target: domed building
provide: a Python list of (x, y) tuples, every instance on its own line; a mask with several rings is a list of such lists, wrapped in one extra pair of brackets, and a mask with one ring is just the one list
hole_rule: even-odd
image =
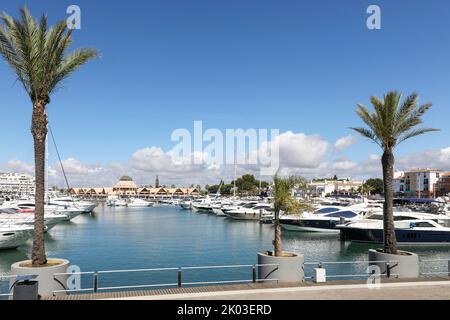
[(120, 179), (118, 183), (113, 187), (113, 191), (117, 194), (128, 195), (134, 195), (137, 193), (138, 187), (131, 177), (126, 175), (125, 175), (120, 178)]

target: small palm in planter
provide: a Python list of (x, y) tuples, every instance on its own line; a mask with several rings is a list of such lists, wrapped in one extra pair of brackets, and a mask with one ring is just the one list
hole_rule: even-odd
[[(393, 190), (394, 156), (393, 152), (396, 146), (402, 142), (413, 137), (432, 131), (438, 131), (438, 129), (426, 128), (417, 128), (418, 125), (422, 124), (422, 116), (433, 106), (429, 104), (418, 106), (418, 94), (414, 93), (409, 96), (401, 103), (402, 94), (393, 91), (386, 94), (382, 100), (375, 97), (371, 97), (371, 102), (375, 110), (374, 112), (370, 112), (365, 106), (358, 104), (357, 114), (363, 121), (367, 127), (350, 128), (371, 140), (382, 148), (383, 154), (381, 161), (383, 170), (384, 188), (384, 232), (384, 246), (383, 250), (369, 250), (369, 259), (372, 261), (395, 261), (399, 263), (395, 271), (401, 277), (414, 277), (418, 272), (418, 259), (417, 255), (398, 250), (393, 217), (393, 200), (394, 194)], [(386, 263), (373, 263), (378, 265), (382, 272), (386, 271)]]
[(291, 252), (283, 252), (282, 247), (280, 218), (281, 213), (298, 214), (308, 210), (312, 210), (312, 206), (306, 203), (300, 202), (293, 196), (293, 188), (297, 186), (303, 189), (307, 181), (303, 178), (293, 176), (286, 178), (282, 178), (277, 175), (274, 178), (274, 189), (273, 193), (274, 199), (274, 214), (275, 212), (274, 223), (275, 234), (274, 241), (274, 251), (258, 253), (258, 261), (259, 279), (264, 280), (277, 280), (283, 282), (302, 282), (304, 279), (303, 265), (304, 259), (303, 255)]
[[(35, 203), (35, 224), (32, 254), (32, 260), (13, 265), (11, 272), (18, 275), (27, 274), (41, 274), (47, 272), (60, 272), (68, 264), (67, 260), (57, 259), (47, 260), (45, 250), (44, 233), (45, 227), (44, 222), (45, 174), (45, 144), (48, 123), (46, 107), (51, 101), (50, 97), (59, 86), (63, 80), (67, 78), (83, 64), (97, 56), (97, 51), (90, 49), (79, 49), (69, 54), (68, 49), (72, 42), (72, 30), (68, 29), (66, 21), (61, 21), (48, 29), (47, 18), (44, 14), (39, 22), (33, 18), (26, 7), (20, 8), (21, 20), (15, 19), (5, 13), (0, 15), (0, 19), (3, 23), (0, 27), (0, 53), (16, 75), (29, 97), (33, 107), (32, 116), (31, 131), (34, 141), (35, 175), (36, 182)], [(40, 281), (39, 285), (41, 294), (45, 284)]]

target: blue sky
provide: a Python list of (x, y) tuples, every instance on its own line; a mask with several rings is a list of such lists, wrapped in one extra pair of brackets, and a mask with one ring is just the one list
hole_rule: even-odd
[[(432, 102), (435, 106), (425, 118), (427, 125), (442, 129), (441, 133), (434, 133), (406, 143), (397, 150), (398, 156), (448, 148), (450, 106), (450, 1), (403, 0), (395, 1), (316, 1), (218, 0), (104, 1), (70, 0), (25, 1), (3, 0), (0, 9), (16, 16), (21, 5), (27, 4), (34, 16), (46, 12), (52, 22), (67, 18), (66, 7), (74, 3), (80, 6), (82, 13), (82, 29), (75, 32), (74, 47), (97, 47), (101, 53), (101, 58), (88, 64), (66, 82), (53, 98), (48, 110), (51, 123), (63, 158), (73, 158), (89, 166), (127, 163), (137, 150), (155, 146), (167, 151), (174, 145), (169, 138), (175, 128), (193, 128), (193, 120), (202, 120), (206, 128), (272, 128), (319, 136), (332, 144), (338, 139), (353, 133), (347, 128), (361, 123), (354, 111), (357, 102), (368, 105), (370, 95), (380, 96), (392, 88), (407, 93), (419, 91), (422, 103)], [(30, 165), (33, 161), (32, 139), (30, 132), (31, 104), (5, 63), (0, 63), (0, 110), (2, 117), (0, 147), (0, 165), (14, 159)], [(355, 162), (365, 161), (371, 154), (380, 154), (376, 146), (359, 138), (352, 146), (331, 156)], [(371, 4), (380, 5), (382, 14), (382, 30), (368, 30), (366, 26), (366, 9)], [(51, 149), (51, 162), (57, 160)]]

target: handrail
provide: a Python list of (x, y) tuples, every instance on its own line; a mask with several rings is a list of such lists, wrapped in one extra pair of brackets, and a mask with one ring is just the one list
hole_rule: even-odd
[[(241, 283), (257, 283), (262, 281), (266, 282), (271, 281), (278, 282), (278, 279), (259, 279), (257, 276), (257, 268), (268, 266), (279, 267), (279, 264), (240, 264), (236, 265), (223, 265), (201, 266), (176, 267), (164, 268), (131, 269), (117, 270), (107, 270), (92, 272), (58, 273), (53, 276), (76, 275), (93, 275), (94, 284), (91, 288), (64, 290), (58, 290), (53, 292), (54, 294), (63, 293), (85, 292), (90, 291), (95, 293), (102, 291), (128, 289), (135, 289), (165, 287), (175, 287), (216, 284)], [(163, 271), (172, 271), (178, 274), (178, 283), (148, 284), (100, 287), (99, 282), (101, 275), (111, 274), (126, 273), (155, 272), (160, 272)], [(238, 269), (240, 268), (250, 268), (252, 272), (252, 279), (240, 279), (216, 281), (200, 281), (196, 282), (192, 281), (187, 282), (183, 282), (183, 273), (192, 270), (233, 269)], [(386, 263), (387, 266), (391, 266), (394, 263), (398, 262), (397, 260), (371, 261), (338, 261), (304, 262), (304, 266), (317, 266), (321, 267), (327, 265), (354, 265), (361, 264)], [(389, 274), (362, 273), (342, 274), (336, 274), (326, 275), (329, 279), (372, 277), (377, 276), (381, 277), (398, 276), (400, 274), (387, 272)], [(450, 270), (443, 272), (422, 272), (420, 276), (441, 275), (450, 275)], [(450, 259), (437, 259), (433, 260), (421, 260), (420, 263), (435, 262), (443, 262), (445, 261), (450, 263)], [(314, 277), (305, 276), (305, 279), (314, 279)]]

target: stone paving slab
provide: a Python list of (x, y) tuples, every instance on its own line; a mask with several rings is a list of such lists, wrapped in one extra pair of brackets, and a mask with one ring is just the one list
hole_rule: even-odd
[(365, 280), (336, 280), (318, 284), (312, 282), (283, 284), (271, 283), (256, 283), (229, 285), (176, 288), (142, 291), (128, 291), (73, 295), (43, 298), (47, 300), (142, 300), (177, 299), (211, 299), (230, 300), (237, 299), (244, 300), (287, 299), (304, 300), (331, 299), (335, 300), (356, 299), (424, 299), (431, 297), (438, 299), (450, 299), (450, 277), (444, 276), (431, 277), (415, 279), (382, 279), (382, 290), (369, 290)]

